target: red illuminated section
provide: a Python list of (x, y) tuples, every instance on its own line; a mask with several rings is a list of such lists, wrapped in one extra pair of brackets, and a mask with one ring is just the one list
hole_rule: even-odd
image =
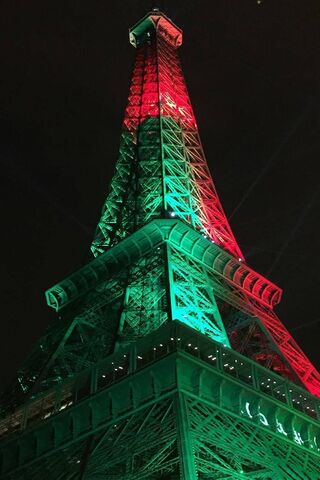
[[(182, 36), (181, 31), (166, 19), (158, 19), (156, 23), (149, 15), (130, 31), (130, 39), (137, 47), (137, 53), (123, 126), (137, 136), (138, 126), (153, 117), (170, 119), (174, 124), (172, 135), (179, 137), (179, 143), (173, 138), (173, 143), (176, 149), (183, 150), (184, 160), (186, 165), (185, 172), (188, 184), (188, 192), (181, 192), (181, 196), (192, 196), (192, 202), (193, 208), (189, 215), (183, 215), (183, 221), (189, 220), (196, 229), (239, 259), (244, 260), (243, 255), (234, 237), (220, 202), (209, 171), (202, 147), (194, 115), (176, 49), (182, 43)], [(165, 148), (164, 141), (162, 141), (162, 155)], [(166, 27), (170, 27), (169, 32), (164, 31)]]
[[(238, 278), (236, 282), (243, 283), (259, 292), (266, 281), (263, 276), (257, 274), (254, 282), (245, 274), (247, 270), (242, 253), (234, 237), (222, 207), (210, 174), (202, 147), (194, 115), (176, 49), (182, 42), (182, 32), (170, 21), (159, 13), (150, 13), (130, 31), (130, 41), (137, 49), (136, 57), (123, 126), (125, 131), (130, 133), (133, 143), (139, 146), (139, 135), (143, 129), (144, 137), (148, 135), (148, 128), (142, 129), (154, 118), (159, 126), (159, 134), (156, 140), (153, 137), (154, 149), (159, 151), (163, 169), (163, 184), (162, 197), (169, 196), (166, 189), (172, 178), (166, 178), (166, 163), (171, 162), (172, 173), (178, 164), (174, 180), (181, 179), (176, 191), (169, 194), (177, 197), (177, 208), (166, 208), (165, 214), (170, 214), (190, 224), (197, 231), (232, 255), (238, 267), (232, 266), (229, 274)], [(312, 394), (320, 397), (320, 377), (318, 372), (296, 343), (273, 311), (273, 306), (279, 299), (273, 298), (272, 305), (267, 305), (265, 300), (252, 300), (235, 285), (234, 294), (240, 298), (243, 310), (260, 319), (268, 333), (299, 379)], [(230, 264), (221, 263), (222, 275), (226, 276)], [(151, 195), (152, 201), (156, 204), (155, 199)], [(183, 208), (189, 201), (189, 207)], [(156, 213), (152, 218), (159, 218)]]

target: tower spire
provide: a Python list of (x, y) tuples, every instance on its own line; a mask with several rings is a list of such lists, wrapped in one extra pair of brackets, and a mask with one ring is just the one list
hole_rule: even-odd
[(123, 123), (118, 160), (92, 246), (92, 250), (95, 256), (100, 254), (154, 218), (178, 218), (209, 239), (219, 245), (237, 258), (243, 260), (243, 255), (234, 237), (219, 199), (210, 174), (201, 143), (198, 130), (176, 49), (182, 44), (182, 31), (168, 17), (158, 10), (152, 10), (129, 30), (130, 43), (137, 48), (136, 58), (132, 75), (129, 95)]

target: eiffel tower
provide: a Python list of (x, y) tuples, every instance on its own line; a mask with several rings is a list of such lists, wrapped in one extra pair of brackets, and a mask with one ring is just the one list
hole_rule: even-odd
[(182, 41), (182, 31), (158, 9), (154, 9), (129, 30), (130, 43), (137, 49), (120, 141), (119, 156), (92, 245), (93, 259), (46, 292), (47, 304), (58, 312), (56, 318), (19, 371), (12, 385), (2, 396), (0, 428), (0, 479), (13, 480), (124, 480), (161, 479), (320, 480), (320, 376), (276, 315), (273, 308), (281, 299), (281, 289), (248, 266), (230, 228), (213, 183), (206, 161), (177, 53)]

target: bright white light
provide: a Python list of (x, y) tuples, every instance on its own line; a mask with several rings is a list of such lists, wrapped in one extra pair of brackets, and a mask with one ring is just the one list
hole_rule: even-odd
[(259, 412), (258, 415), (260, 419), (260, 421), (263, 425), (268, 426), (269, 426), (269, 425), (268, 421), (266, 417), (263, 413)]
[(303, 439), (301, 437), (300, 433), (295, 431), (295, 430), (293, 431), (294, 435), (294, 441), (299, 444), (300, 444), (300, 445), (304, 443)]
[(288, 435), (286, 431), (285, 431), (283, 426), (282, 423), (277, 420), (276, 419), (276, 423), (277, 431), (282, 434), (286, 436)]
[(245, 407), (247, 413), (250, 418), (253, 418), (252, 414), (251, 416), (250, 407), (250, 403), (248, 402), (246, 402)]

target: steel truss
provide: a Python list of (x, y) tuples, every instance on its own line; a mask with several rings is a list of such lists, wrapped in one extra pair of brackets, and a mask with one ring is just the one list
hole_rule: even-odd
[(197, 480), (247, 479), (264, 480), (319, 480), (320, 432), (320, 376), (275, 314), (274, 308), (281, 299), (281, 289), (246, 265), (223, 211), (208, 169), (176, 49), (182, 42), (182, 32), (162, 13), (154, 11), (130, 30), (130, 40), (137, 50), (115, 171), (92, 246), (94, 259), (46, 292), (47, 304), (59, 313), (18, 373), (17, 379), (1, 401), (3, 417), (0, 421), (0, 475), (5, 480), (99, 480), (140, 480), (144, 479)]
[[(144, 479), (212, 479), (317, 480), (319, 476), (320, 444), (320, 422), (296, 409), (286, 402), (256, 387), (269, 372), (261, 366), (253, 381), (245, 374), (247, 367), (239, 360), (246, 360), (238, 354), (233, 360), (236, 370), (227, 370), (220, 361), (226, 362), (224, 354), (231, 350), (226, 348), (217, 353), (219, 344), (200, 334), (195, 338), (191, 329), (182, 325), (178, 328), (161, 329), (144, 338), (137, 347), (139, 355), (145, 361), (144, 365), (104, 386), (98, 385), (78, 401), (70, 399), (69, 404), (55, 415), (44, 416), (40, 424), (36, 419), (17, 438), (9, 437), (2, 442), (0, 452), (3, 456), (1, 476), (4, 480), (43, 479), (44, 473), (48, 479)], [(164, 350), (159, 349), (157, 361), (148, 361), (147, 347), (151, 353), (160, 340)], [(100, 382), (106, 363), (95, 369), (96, 378)], [(189, 347), (189, 338), (198, 346), (195, 350)], [(219, 357), (218, 363), (212, 361), (212, 351)], [(121, 361), (114, 359), (118, 369)], [(279, 377), (269, 373), (273, 379)], [(299, 389), (295, 394), (299, 399)]]
[(131, 82), (128, 104), (125, 112), (118, 159), (92, 247), (93, 255), (98, 255), (152, 219), (169, 216), (175, 216), (186, 222), (237, 257), (244, 258), (235, 240), (219, 200), (207, 165), (179, 60), (175, 46), (170, 43), (159, 34), (155, 36), (153, 31), (149, 33), (154, 39), (138, 47)]
[[(298, 384), (303, 384), (312, 394), (318, 394), (320, 383), (319, 374), (295, 342), (273, 311), (273, 305), (280, 297), (278, 288), (193, 229), (179, 220), (166, 219), (152, 221), (106, 252), (47, 292), (48, 303), (59, 311), (61, 319), (51, 326), (19, 373), (19, 379), (2, 406), (11, 404), (13, 394), (18, 404), (37, 392), (44, 391), (64, 378), (72, 376), (110, 354), (122, 345), (134, 341), (155, 330), (168, 321), (177, 320), (225, 345), (231, 345), (226, 330), (233, 339), (232, 332), (237, 332), (240, 343), (233, 342), (232, 346), (264, 365)], [(224, 313), (225, 306), (234, 308), (247, 318), (246, 328), (229, 329), (228, 319)]]

